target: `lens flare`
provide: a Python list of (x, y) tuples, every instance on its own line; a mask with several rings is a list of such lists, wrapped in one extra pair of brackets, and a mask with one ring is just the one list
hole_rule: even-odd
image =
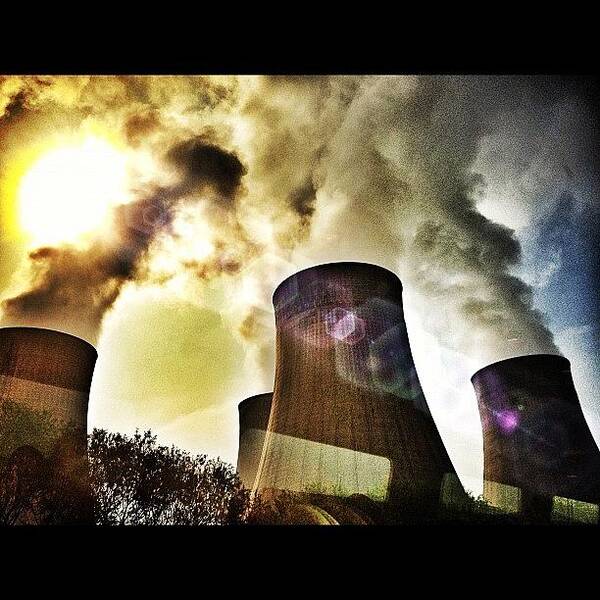
[(505, 433), (511, 433), (518, 427), (519, 423), (519, 415), (516, 411), (512, 410), (502, 410), (495, 413), (496, 420), (501, 429)]

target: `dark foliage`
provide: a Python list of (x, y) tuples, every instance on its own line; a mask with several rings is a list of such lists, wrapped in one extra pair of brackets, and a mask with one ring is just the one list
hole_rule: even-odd
[(91, 483), (94, 494), (96, 522), (101, 525), (207, 525), (238, 524), (244, 522), (249, 510), (250, 502), (249, 493), (244, 490), (233, 468), (218, 459), (210, 459), (205, 455), (193, 456), (173, 446), (169, 447), (158, 445), (155, 437), (148, 431), (131, 436), (95, 429), (89, 439), (89, 456)]
[(40, 525), (93, 523), (92, 505), (85, 448), (85, 433), (66, 425), (55, 422), (45, 413), (32, 411), (5, 400), (0, 406), (0, 429), (2, 433), (0, 447), (0, 525)]
[(244, 523), (248, 516), (251, 504), (249, 491), (244, 490), (233, 467), (218, 459), (210, 459), (205, 455), (193, 456), (175, 447), (160, 446), (150, 431), (129, 436), (96, 429), (89, 435), (55, 419), (46, 412), (33, 410), (6, 400), (0, 404), (0, 525), (98, 524), (103, 525), (207, 525)]
[(193, 455), (178, 448), (159, 445), (155, 436), (148, 431), (130, 436), (96, 429), (86, 438), (85, 433), (52, 419), (47, 413), (33, 411), (5, 400), (0, 408), (0, 525), (98, 524), (103, 525), (312, 525), (330, 523), (346, 525), (409, 525), (462, 524), (509, 525), (548, 524), (552, 522), (549, 502), (529, 502), (527, 511), (516, 514), (506, 514), (488, 505), (483, 499), (458, 494), (452, 503), (425, 505), (421, 501), (379, 502), (358, 493), (345, 498), (311, 492), (297, 493), (278, 491), (253, 497), (242, 485), (233, 467), (218, 459), (210, 459), (205, 455)]

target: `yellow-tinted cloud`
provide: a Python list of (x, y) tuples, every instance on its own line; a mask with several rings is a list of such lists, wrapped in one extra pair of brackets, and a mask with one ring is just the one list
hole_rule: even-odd
[(240, 342), (226, 326), (217, 312), (163, 295), (162, 299), (151, 299), (142, 291), (132, 289), (108, 320), (99, 347), (100, 355), (92, 399), (98, 403), (95, 414), (96, 422), (109, 423), (114, 418), (119, 421), (119, 411), (134, 413), (136, 420), (127, 422), (128, 429), (134, 424), (140, 427), (161, 424), (195, 411), (219, 404), (239, 386), (244, 376), (242, 369), (244, 350)]

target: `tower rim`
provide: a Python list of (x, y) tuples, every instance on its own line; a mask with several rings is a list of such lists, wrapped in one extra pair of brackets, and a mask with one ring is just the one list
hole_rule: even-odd
[(533, 359), (548, 362), (553, 362), (557, 364), (562, 364), (570, 367), (571, 363), (565, 356), (559, 354), (543, 353), (534, 353), (532, 354), (527, 354), (511, 357), (493, 362), (479, 369), (471, 376), (470, 381), (474, 384), (475, 379), (486, 371), (491, 370), (501, 365), (513, 363), (521, 362), (525, 359)]
[(402, 292), (403, 288), (402, 283), (399, 277), (395, 272), (380, 265), (373, 263), (357, 261), (334, 261), (316, 264), (302, 269), (287, 277), (278, 284), (274, 290), (272, 296), (272, 303), (275, 308), (277, 307), (277, 299), (287, 284), (295, 278), (304, 274), (312, 271), (316, 272), (344, 266), (351, 268), (359, 268), (382, 272), (388, 279), (394, 280)]
[(96, 347), (88, 341), (81, 337), (58, 329), (33, 326), (0, 326), (0, 335), (5, 331), (21, 332), (23, 331), (44, 332), (44, 334), (50, 334), (65, 338), (69, 338), (74, 340), (92, 350), (97, 356), (98, 352)]
[(268, 391), (270, 392), (264, 392), (256, 394), (253, 395), (246, 398), (238, 403), (238, 411), (240, 411), (244, 409), (247, 405), (249, 403), (253, 400), (263, 397), (268, 396), (273, 396), (273, 391)]

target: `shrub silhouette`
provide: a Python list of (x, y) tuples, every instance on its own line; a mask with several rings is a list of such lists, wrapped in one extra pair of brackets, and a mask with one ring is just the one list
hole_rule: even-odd
[(79, 431), (67, 423), (55, 421), (46, 411), (36, 411), (13, 402), (3, 401), (0, 405), (0, 525), (34, 525), (92, 523), (93, 519), (87, 460), (85, 449), (86, 432)]
[(48, 412), (34, 410), (10, 401), (2, 401), (0, 405), (0, 525), (100, 524), (105, 525), (195, 525), (238, 524), (246, 521), (250, 511), (250, 495), (242, 486), (232, 466), (218, 459), (210, 459), (205, 455), (194, 456), (178, 448), (159, 445), (150, 431), (129, 436), (96, 428), (86, 439), (86, 434), (65, 423), (56, 421)]
[(88, 447), (91, 485), (95, 500), (96, 523), (102, 525), (207, 525), (236, 524), (244, 522), (250, 507), (250, 495), (242, 486), (234, 468), (218, 459), (210, 459), (205, 455), (194, 456), (173, 446), (169, 447), (158, 445), (155, 436), (149, 431), (141, 433), (137, 431), (131, 436), (95, 429), (89, 439)]

